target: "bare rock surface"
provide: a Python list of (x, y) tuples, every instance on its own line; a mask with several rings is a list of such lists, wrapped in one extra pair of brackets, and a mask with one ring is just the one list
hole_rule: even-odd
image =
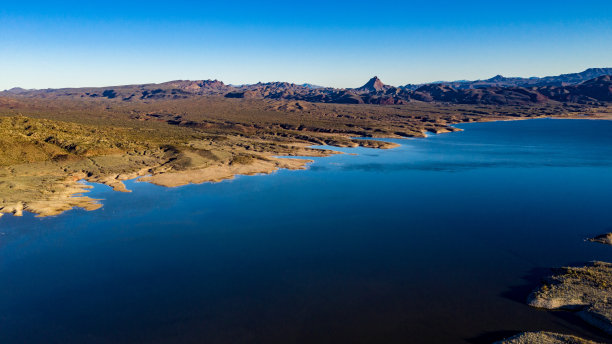
[(575, 336), (541, 331), (536, 332), (525, 332), (495, 343), (496, 344), (596, 344), (598, 343)]
[(601, 243), (603, 244), (612, 245), (612, 231), (611, 233), (607, 233), (599, 235), (593, 238), (589, 238), (588, 241)]
[(612, 263), (596, 261), (582, 267), (566, 267), (555, 270), (555, 274), (549, 278), (543, 286), (531, 293), (528, 299), (528, 305), (535, 307), (549, 309), (573, 309), (578, 310), (578, 315), (592, 325), (612, 335)]

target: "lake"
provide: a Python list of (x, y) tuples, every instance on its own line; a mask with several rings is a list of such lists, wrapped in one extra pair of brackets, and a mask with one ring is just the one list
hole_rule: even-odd
[(553, 267), (595, 260), (612, 261), (612, 247), (583, 241), (587, 237), (612, 230), (612, 121), (539, 119), (524, 121), (461, 124), (462, 132), (434, 135), (424, 139), (389, 140), (402, 145), (392, 150), (357, 148), (335, 150), (352, 153), (314, 159), (308, 170), (282, 170), (270, 175), (242, 176), (220, 183), (168, 188), (132, 181), (126, 183), (132, 193), (118, 193), (97, 184), (89, 196), (103, 199), (103, 208), (91, 212), (75, 209), (59, 216), (44, 218), (3, 216), (0, 220), (0, 343), (165, 343), (488, 343), (523, 330), (551, 330), (604, 341), (602, 334), (569, 312), (550, 312), (527, 307), (525, 297)]

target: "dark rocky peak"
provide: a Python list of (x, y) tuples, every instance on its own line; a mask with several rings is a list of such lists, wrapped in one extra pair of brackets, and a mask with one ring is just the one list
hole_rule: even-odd
[(216, 80), (212, 80), (208, 79), (210, 80), (202, 80), (197, 83), (202, 87), (225, 87), (226, 85), (221, 81), (214, 79)]
[(491, 82), (500, 82), (505, 81), (508, 79), (501, 75), (497, 75), (489, 79), (488, 79), (484, 81)]
[(375, 76), (369, 80), (366, 84), (356, 90), (362, 91), (375, 92), (381, 91), (385, 89), (385, 84), (376, 76)]

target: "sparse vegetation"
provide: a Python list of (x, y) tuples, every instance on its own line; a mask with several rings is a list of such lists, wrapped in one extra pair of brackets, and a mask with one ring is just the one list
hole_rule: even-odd
[(586, 321), (608, 333), (612, 333), (612, 300), (610, 296), (612, 292), (612, 263), (595, 261), (581, 267), (567, 267), (556, 269), (555, 274), (548, 279), (545, 284), (530, 295), (528, 302), (531, 306), (549, 309), (571, 309), (578, 310), (578, 315)]
[(22, 204), (23, 209), (45, 215), (58, 213), (64, 206), (50, 212), (46, 204), (57, 202), (55, 197), (67, 190), (75, 190), (75, 181), (81, 179), (108, 184), (120, 191), (126, 191), (121, 181), (143, 175), (153, 175), (148, 180), (167, 186), (191, 182), (214, 181), (230, 177), (235, 173), (246, 174), (267, 172), (279, 168), (301, 168), (305, 161), (286, 162), (273, 156), (321, 156), (332, 152), (307, 148), (312, 144), (351, 147), (392, 148), (394, 144), (378, 140), (356, 139), (354, 137), (424, 137), (427, 132), (441, 133), (455, 130), (451, 125), (455, 123), (550, 116), (570, 117), (584, 114), (594, 117), (611, 116), (610, 107), (594, 108), (576, 105), (548, 104), (520, 106), (466, 105), (414, 102), (403, 105), (333, 104), (261, 99), (235, 99), (218, 96), (203, 96), (172, 99), (148, 97), (127, 101), (111, 92), (100, 92), (105, 97), (82, 97), (74, 95), (28, 97), (24, 96), (0, 97), (0, 212), (15, 212), (15, 204)]

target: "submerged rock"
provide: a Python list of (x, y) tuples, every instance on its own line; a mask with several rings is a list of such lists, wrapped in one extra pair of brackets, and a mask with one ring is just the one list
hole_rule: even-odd
[(566, 267), (555, 270), (556, 274), (550, 277), (543, 286), (531, 293), (528, 299), (528, 305), (535, 307), (549, 309), (578, 309), (578, 315), (586, 321), (612, 335), (612, 263), (595, 261), (583, 267)]
[(606, 233), (596, 236), (597, 237), (586, 239), (589, 241), (594, 242), (598, 242), (603, 244), (612, 245), (612, 233)]
[(598, 344), (592, 341), (573, 336), (549, 332), (540, 331), (538, 332), (525, 332), (495, 343), (496, 344)]

